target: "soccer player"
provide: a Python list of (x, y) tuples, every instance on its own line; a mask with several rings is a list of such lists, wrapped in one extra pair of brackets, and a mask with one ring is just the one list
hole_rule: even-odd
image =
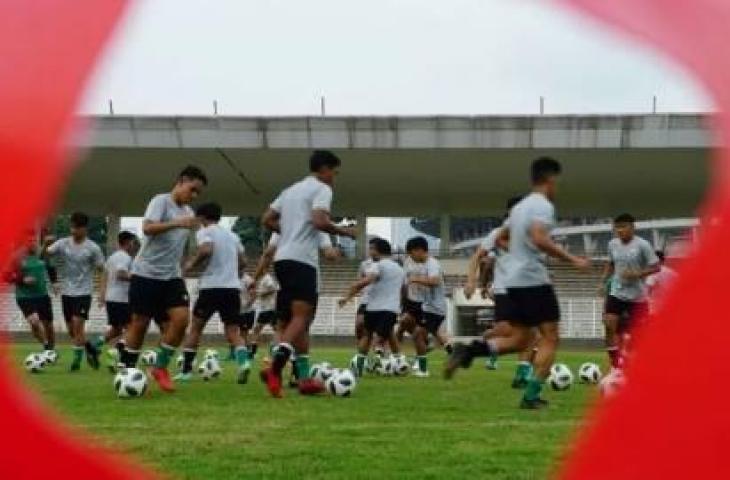
[(365, 314), (364, 325), (365, 334), (358, 340), (358, 350), (355, 375), (362, 377), (366, 360), (374, 335), (389, 341), (391, 353), (395, 355), (399, 354), (399, 345), (393, 332), (400, 309), (402, 286), (405, 280), (405, 273), (402, 267), (391, 258), (391, 245), (387, 240), (376, 238), (370, 245), (370, 255), (373, 261), (365, 272), (365, 276), (351, 286), (346, 296), (338, 302), (341, 308), (366, 287), (370, 287), (369, 296)]
[(251, 337), (251, 349), (252, 355), (256, 355), (258, 342), (262, 331), (265, 326), (269, 325), (272, 329), (276, 327), (276, 296), (279, 289), (279, 286), (272, 274), (267, 271), (263, 276), (256, 284), (256, 298), (254, 303), (255, 321)]
[(44, 256), (62, 259), (62, 265), (60, 270), (62, 283), (61, 290), (62, 307), (64, 319), (73, 342), (74, 355), (70, 368), (72, 372), (80, 369), (85, 350), (88, 364), (94, 369), (99, 369), (99, 346), (104, 343), (102, 338), (92, 342), (86, 339), (85, 330), (85, 322), (87, 321), (92, 299), (94, 273), (102, 271), (104, 264), (104, 257), (100, 247), (88, 238), (88, 230), (89, 218), (85, 213), (76, 212), (71, 215), (70, 222), (71, 235), (53, 242), (47, 241), (44, 250)]
[(191, 379), (193, 366), (202, 333), (209, 319), (217, 312), (224, 326), (225, 337), (229, 343), (235, 347), (235, 358), (238, 365), (237, 383), (246, 385), (250, 371), (250, 362), (248, 349), (241, 335), (240, 323), (241, 301), (241, 279), (245, 266), (244, 248), (238, 236), (219, 225), (223, 210), (217, 203), (206, 203), (197, 208), (196, 215), (203, 227), (196, 233), (197, 249), (194, 255), (186, 262), (185, 271), (191, 272), (200, 266), (205, 265), (198, 282), (199, 294), (193, 309), (192, 325), (183, 345), (183, 369), (174, 379), (187, 382)]
[(399, 321), (396, 333), (397, 341), (402, 344), (406, 332), (415, 336), (415, 328), (422, 320), (423, 312), (422, 305), (425, 298), (426, 288), (422, 285), (414, 283), (410, 283), (410, 278), (424, 276), (426, 272), (426, 263), (414, 261), (411, 254), (416, 237), (412, 237), (406, 242), (405, 249), (407, 254), (403, 263), (403, 267), (406, 274), (406, 280), (403, 287), (404, 291), (403, 298), (403, 312)]
[[(361, 290), (356, 316), (355, 325), (355, 332), (356, 340), (359, 341), (365, 333), (364, 324), (364, 320), (370, 286), (368, 285)], [(369, 255), (368, 257), (360, 263), (357, 274), (359, 279), (363, 279), (366, 275), (367, 271), (374, 261), (373, 257)], [(370, 248), (373, 245), (376, 239), (374, 238), (369, 241)]]
[[(241, 302), (241, 310), (238, 323), (240, 335), (249, 351), (249, 356), (252, 361), (255, 352), (249, 339), (249, 333), (254, 326), (255, 316), (255, 310), (253, 306), (255, 298), (254, 290), (255, 284), (252, 276), (245, 272), (241, 278), (241, 290), (240, 294)], [(236, 345), (230, 343), (229, 348), (229, 360), (236, 361)]]
[(419, 275), (412, 274), (407, 280), (408, 286), (416, 285), (423, 288), (423, 302), (421, 306), (422, 313), (417, 319), (414, 334), (418, 368), (414, 372), (415, 377), (425, 377), (429, 376), (427, 365), (428, 334), (434, 335), (450, 355), (452, 349), (450, 341), (441, 334), (439, 330), (445, 318), (447, 304), (445, 295), (444, 276), (439, 261), (429, 255), (428, 244), (424, 237), (415, 237), (409, 241), (410, 246), (408, 254), (413, 263), (424, 265), (423, 274)]
[(281, 233), (274, 259), (274, 269), (280, 288), (277, 297), (277, 314), (282, 326), (280, 341), (275, 349), (271, 366), (262, 370), (261, 377), (273, 397), (281, 397), (282, 383), (281, 378), (282, 370), (292, 355), (296, 352), (300, 394), (320, 393), (323, 389), (322, 383), (309, 378), (309, 327), (314, 318), (318, 297), (320, 232), (355, 238), (355, 232), (351, 228), (335, 226), (330, 217), (332, 198), (332, 187), (341, 162), (332, 152), (317, 150), (310, 157), (310, 175), (284, 190), (275, 200), (263, 216), (262, 223), (269, 230)]
[(50, 265), (39, 256), (39, 251), (35, 238), (30, 238), (26, 246), (24, 258), (20, 259), (14, 272), (12, 272), (10, 280), (15, 284), (15, 292), (16, 302), (24, 317), (30, 325), (33, 336), (43, 347), (44, 351), (55, 351), (55, 334), (53, 326), (53, 313), (51, 301), (48, 291), (48, 279), (54, 275), (50, 271)]
[[(101, 277), (98, 302), (100, 308), (106, 308), (109, 327), (104, 338), (106, 345), (114, 342), (118, 353), (118, 358), (122, 357), (123, 345), (122, 336), (131, 319), (131, 313), (129, 305), (129, 282), (131, 278), (131, 270), (132, 262), (138, 246), (136, 235), (130, 232), (123, 231), (118, 234), (118, 250), (108, 257), (105, 266), (105, 273)], [(108, 368), (113, 371), (117, 358), (107, 358)]]
[(469, 345), (460, 344), (456, 346), (445, 367), (445, 378), (450, 378), (458, 367), (468, 368), (474, 358), (522, 351), (529, 347), (533, 337), (533, 329), (538, 328), (540, 340), (534, 360), (534, 371), (528, 382), (520, 406), (526, 409), (538, 409), (546, 407), (548, 402), (539, 397), (554, 359), (559, 339), (558, 324), (560, 317), (559, 305), (552, 285), (544, 256), (548, 255), (570, 263), (582, 271), (591, 265), (587, 259), (571, 255), (551, 240), (550, 231), (556, 222), (553, 202), (556, 194), (558, 178), (562, 170), (560, 163), (549, 157), (540, 157), (531, 164), (532, 192), (512, 209), (508, 222), (508, 229), (503, 229), (503, 235), (509, 234), (509, 252), (504, 283), (507, 290), (507, 316), (511, 325), (510, 331), (485, 341), (475, 340)]
[(207, 177), (202, 170), (194, 166), (188, 166), (180, 172), (171, 191), (153, 197), (144, 213), (143, 230), (145, 237), (139, 252), (133, 263), (129, 294), (132, 319), (125, 335), (125, 345), (121, 362), (130, 368), (136, 365), (151, 318), (156, 318), (164, 325), (157, 353), (157, 363), (151, 371), (153, 377), (163, 391), (172, 392), (176, 389), (167, 368), (175, 350), (183, 340), (190, 316), (189, 297), (182, 275), (181, 265), (190, 231), (198, 226), (199, 222), (189, 205), (200, 195), (207, 184)]
[(623, 353), (628, 346), (628, 336), (635, 322), (649, 314), (649, 310), (644, 281), (647, 277), (660, 271), (660, 262), (649, 242), (635, 234), (635, 220), (632, 215), (625, 213), (616, 217), (613, 222), (615, 236), (608, 244), (609, 261), (605, 264), (601, 287), (606, 284), (606, 279), (610, 278), (610, 287), (605, 304), (604, 322), (606, 335), (606, 349), (612, 369), (621, 369), (623, 362)]

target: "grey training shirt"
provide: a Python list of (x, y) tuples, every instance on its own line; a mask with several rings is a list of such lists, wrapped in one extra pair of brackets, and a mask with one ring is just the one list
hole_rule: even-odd
[(88, 238), (77, 244), (72, 237), (65, 237), (55, 242), (47, 248), (48, 254), (62, 258), (63, 262), (60, 270), (61, 276), (61, 291), (64, 296), (87, 296), (92, 294), (94, 269), (104, 267), (104, 256), (99, 246)]
[(644, 301), (646, 297), (645, 280), (641, 279), (628, 280), (622, 277), (627, 270), (642, 270), (658, 264), (659, 260), (649, 242), (635, 235), (630, 242), (624, 243), (617, 237), (608, 242), (609, 261), (614, 265), (614, 270), (609, 295), (625, 301)]

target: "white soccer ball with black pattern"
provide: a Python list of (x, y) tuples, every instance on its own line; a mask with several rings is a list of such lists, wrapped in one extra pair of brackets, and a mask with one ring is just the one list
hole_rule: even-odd
[[(156, 364), (157, 358), (157, 353), (153, 350), (146, 350), (141, 356), (141, 360), (143, 365), (148, 366), (153, 366)], [(178, 368), (181, 368), (181, 364), (180, 367)]]
[(310, 377), (324, 383), (334, 374), (335, 370), (330, 363), (326, 362), (322, 362), (313, 365), (310, 369)]
[(45, 365), (52, 365), (56, 363), (58, 359), (58, 355), (56, 351), (54, 350), (46, 350), (40, 355), (42, 355), (44, 359)]
[(33, 353), (27, 356), (24, 362), (24, 366), (26, 370), (32, 373), (40, 373), (45, 365), (45, 360), (42, 354)]
[(326, 381), (325, 386), (326, 390), (334, 396), (343, 397), (349, 397), (354, 390), (357, 384), (356, 378), (352, 371), (346, 369), (338, 372), (333, 375)]
[(601, 373), (600, 368), (597, 364), (588, 362), (581, 365), (578, 372), (578, 376), (581, 383), (590, 384), (597, 384), (601, 379)]
[(561, 391), (569, 389), (572, 384), (574, 379), (573, 374), (569, 367), (564, 364), (559, 363), (553, 365), (550, 370), (550, 374), (548, 380), (548, 382), (553, 389), (557, 391)]
[(614, 395), (625, 385), (626, 381), (624, 376), (622, 372), (618, 370), (614, 370), (603, 378), (600, 382), (599, 386), (602, 396), (606, 397), (610, 397)]
[(407, 376), (410, 372), (411, 366), (408, 361), (405, 355), (400, 355), (392, 359), (393, 365), (392, 363), (393, 374), (397, 376)]
[(393, 376), (395, 369), (395, 360), (392, 356), (381, 360), (380, 364), (376, 371), (377, 374), (383, 376)]
[(116, 376), (114, 380), (114, 386), (116, 393), (119, 398), (134, 398), (142, 396), (146, 392), (148, 385), (148, 379), (144, 372), (135, 368), (122, 368)]
[(213, 358), (207, 358), (200, 364), (198, 368), (198, 372), (205, 381), (207, 381), (218, 378), (222, 372), (221, 366), (217, 360)]
[(209, 359), (220, 360), (220, 355), (217, 349), (207, 349), (204, 355), (204, 359)]
[[(357, 365), (358, 355), (356, 355), (351, 359), (350, 364), (350, 370), (357, 375), (357, 370), (358, 372)], [(367, 357), (365, 357), (365, 359), (363, 367), (363, 372), (370, 371), (369, 363), (370, 363)]]

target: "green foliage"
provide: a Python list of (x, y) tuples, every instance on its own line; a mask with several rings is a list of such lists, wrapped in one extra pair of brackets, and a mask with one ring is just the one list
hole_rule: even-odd
[(232, 227), (232, 231), (238, 235), (245, 248), (248, 255), (257, 255), (261, 253), (268, 237), (267, 232), (262, 228), (258, 217), (252, 217), (242, 216), (237, 218)]

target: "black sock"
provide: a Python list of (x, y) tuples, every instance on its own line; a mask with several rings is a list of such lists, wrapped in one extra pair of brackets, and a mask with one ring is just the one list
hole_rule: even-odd
[(284, 343), (280, 343), (277, 347), (273, 355), (273, 359), (272, 368), (275, 373), (280, 376), (282, 371), (293, 353), (293, 348), (289, 345)]
[(120, 357), (120, 362), (125, 365), (126, 368), (135, 368), (137, 364), (140, 352), (138, 351), (129, 350), (125, 345), (122, 349)]
[(87, 353), (90, 354), (97, 354), (98, 352), (97, 348), (89, 341), (87, 340), (84, 345)]
[(379, 357), (382, 357), (384, 353), (384, 349), (380, 347), (378, 347), (374, 349), (375, 355)]
[(453, 348), (452, 344), (448, 343), (450, 344), (446, 344), (444, 348), (448, 355), (452, 354), (453, 350)]
[(44, 350), (54, 350), (54, 344), (51, 342), (45, 342), (43, 346)]
[(118, 358), (120, 359), (122, 358), (125, 347), (125, 343), (124, 342), (120, 340), (115, 345), (115, 347), (118, 353)]
[(474, 357), (486, 357), (491, 356), (492, 352), (487, 342), (483, 341), (473, 340), (469, 347), (470, 354)]
[(188, 373), (192, 372), (193, 368), (193, 363), (195, 359), (197, 352), (196, 350), (188, 349), (183, 349), (183, 360), (182, 373)]
[(256, 354), (258, 349), (258, 346), (256, 342), (252, 342), (249, 346), (250, 355), (252, 358), (255, 357)]

